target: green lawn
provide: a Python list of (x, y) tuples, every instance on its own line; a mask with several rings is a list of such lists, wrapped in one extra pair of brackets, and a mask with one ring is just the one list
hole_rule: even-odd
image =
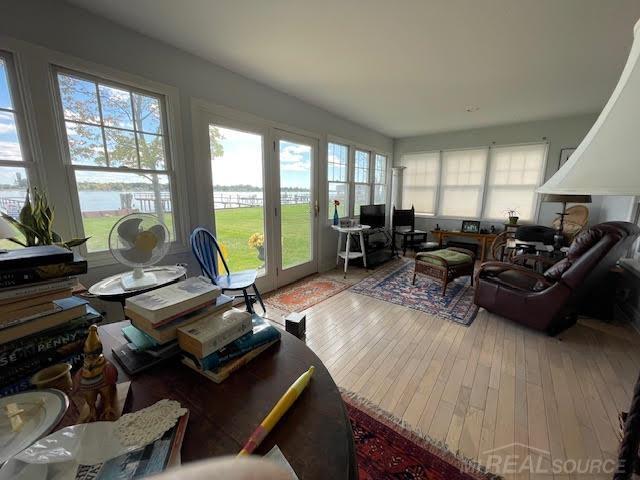
[[(232, 271), (260, 268), (265, 263), (257, 258), (258, 253), (256, 249), (248, 246), (247, 242), (252, 233), (263, 233), (263, 208), (250, 208), (220, 209), (216, 214), (217, 237), (223, 246), (226, 259)], [(283, 262), (285, 267), (302, 263), (310, 258), (309, 248), (309, 217), (311, 213), (309, 205), (282, 205)], [(120, 218), (116, 216), (85, 218), (84, 225), (86, 234), (92, 236), (88, 244), (90, 251), (104, 250), (108, 249), (108, 236), (113, 224)], [(165, 218), (168, 228), (172, 230), (172, 216), (167, 214)]]

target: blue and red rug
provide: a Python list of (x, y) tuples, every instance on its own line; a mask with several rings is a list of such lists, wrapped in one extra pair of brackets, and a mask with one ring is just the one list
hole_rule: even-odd
[(421, 274), (417, 275), (415, 285), (411, 284), (414, 268), (413, 259), (401, 258), (385, 265), (373, 274), (351, 287), (351, 291), (381, 300), (411, 308), (467, 326), (471, 324), (477, 315), (478, 308), (473, 301), (474, 290), (471, 286), (469, 277), (461, 277), (448, 284), (446, 295), (442, 296), (442, 283)]

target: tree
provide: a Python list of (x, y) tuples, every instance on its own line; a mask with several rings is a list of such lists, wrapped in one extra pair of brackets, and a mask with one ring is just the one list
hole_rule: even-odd
[[(164, 222), (160, 175), (152, 170), (165, 170), (165, 138), (162, 126), (162, 113), (159, 100), (154, 97), (109, 86), (79, 79), (65, 75), (58, 75), (65, 120), (67, 118), (67, 134), (72, 162), (78, 164), (113, 167), (150, 170), (148, 173), (133, 173), (151, 182), (154, 198), (154, 210), (159, 219)], [(210, 143), (213, 156), (223, 155), (222, 134), (213, 126), (210, 130)], [(100, 115), (104, 125), (104, 141), (100, 127)]]

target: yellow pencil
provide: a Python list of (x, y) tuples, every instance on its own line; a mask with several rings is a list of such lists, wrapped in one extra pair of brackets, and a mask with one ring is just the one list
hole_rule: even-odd
[(242, 449), (238, 454), (238, 456), (250, 455), (264, 439), (299, 396), (308, 384), (314, 372), (315, 368), (312, 366), (305, 372), (292, 384), (270, 412), (261, 423), (254, 431)]

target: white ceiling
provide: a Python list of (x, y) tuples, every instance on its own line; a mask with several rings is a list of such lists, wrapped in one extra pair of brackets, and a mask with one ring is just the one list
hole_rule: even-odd
[[(132, 29), (172, 45), (388, 135), (395, 137), (600, 111), (615, 85), (631, 47), (633, 26), (640, 16), (640, 0), (182, 0), (70, 0), (70, 2)], [(471, 113), (465, 111), (468, 106), (480, 109)]]

